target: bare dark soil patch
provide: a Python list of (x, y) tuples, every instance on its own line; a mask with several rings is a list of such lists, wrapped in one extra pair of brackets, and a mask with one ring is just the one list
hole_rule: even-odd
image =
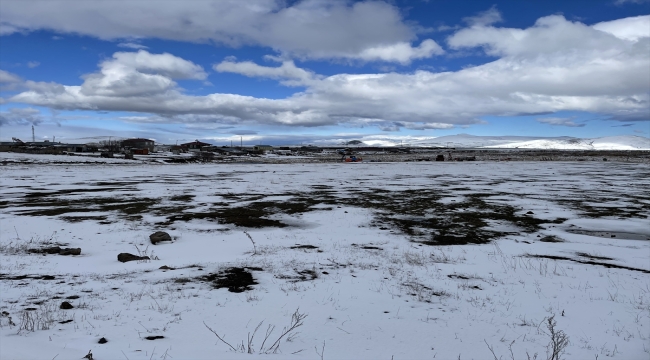
[(645, 234), (629, 233), (625, 232), (607, 231), (595, 231), (580, 229), (570, 228), (565, 230), (566, 232), (576, 234), (585, 235), (604, 238), (613, 238), (633, 240), (650, 240), (650, 235)]
[(353, 243), (352, 246), (357, 247), (361, 249), (370, 250), (382, 250), (384, 249), (376, 246), (370, 245), (358, 245)]
[(83, 216), (62, 216), (59, 218), (67, 222), (73, 223), (85, 221), (92, 221), (103, 222), (107, 221), (107, 216), (101, 215), (94, 216), (90, 215), (87, 215)]
[(373, 192), (365, 192), (355, 197), (340, 200), (349, 205), (375, 209), (375, 218), (371, 224), (380, 228), (387, 228), (386, 224), (409, 236), (416, 242), (429, 245), (448, 245), (481, 244), (489, 242), (494, 239), (506, 235), (506, 233), (487, 229), (489, 221), (513, 224), (523, 232), (530, 233), (542, 230), (541, 225), (547, 223), (561, 223), (566, 219), (558, 219), (551, 221), (539, 219), (521, 214), (519, 210), (510, 205), (490, 201), (489, 197), (504, 195), (500, 193), (465, 193), (462, 201), (448, 203), (440, 202), (441, 198), (450, 195), (448, 188), (432, 190), (426, 189), (395, 191), (389, 191), (382, 189), (371, 189)]
[(291, 246), (290, 249), (318, 249), (318, 246), (310, 245), (301, 245), (297, 244), (299, 245)]
[(575, 259), (567, 257), (550, 255), (539, 255), (529, 254), (525, 257), (536, 258), (543, 258), (555, 260), (562, 260), (575, 262), (585, 264), (601, 266), (608, 268), (623, 269), (633, 271), (637, 271), (650, 274), (650, 270), (643, 269), (630, 267), (619, 265), (600, 262)]
[(281, 228), (291, 226), (281, 221), (267, 218), (276, 214), (292, 214), (303, 213), (316, 210), (311, 206), (318, 204), (318, 201), (308, 201), (302, 198), (297, 198), (285, 201), (255, 201), (245, 205), (219, 208), (204, 212), (187, 212), (167, 217), (167, 221), (159, 224), (162, 225), (170, 225), (177, 221), (205, 220), (212, 221), (216, 221), (222, 224), (230, 224), (241, 227), (255, 228), (274, 227)]
[[(54, 197), (63, 195), (78, 194), (83, 194), (95, 192), (108, 192), (115, 191), (136, 190), (133, 188), (109, 187), (101, 187), (99, 188), (84, 188), (65, 189), (53, 191), (33, 192), (28, 193), (23, 196), (26, 198), (31, 198)], [(116, 184), (110, 184), (114, 186)]]
[(151, 340), (164, 339), (165, 337), (161, 335), (156, 335), (152, 336), (146, 336), (145, 339), (147, 340)]
[(231, 292), (238, 293), (254, 289), (250, 286), (258, 284), (254, 279), (251, 273), (246, 268), (232, 267), (215, 274), (210, 274), (197, 278), (200, 281), (207, 282), (211, 282), (215, 289), (226, 288)]
[(71, 199), (59, 198), (32, 200), (12, 205), (29, 208), (36, 208), (33, 210), (27, 210), (17, 211), (18, 215), (39, 216), (57, 216), (69, 213), (82, 212), (110, 212), (115, 211), (124, 216), (130, 218), (141, 217), (140, 214), (148, 212), (150, 208), (159, 203), (160, 199), (146, 198), (127, 198), (105, 197), (92, 197), (81, 199)]
[(539, 242), (540, 241), (542, 242), (553, 243), (561, 243), (565, 241), (556, 236), (550, 235), (540, 238)]
[(464, 275), (454, 274), (450, 274), (446, 276), (450, 277), (448, 278), (457, 279), (468, 280), (471, 278), (469, 277)]
[(610, 261), (614, 260), (613, 258), (602, 256), (594, 255), (582, 252), (576, 252), (576, 255), (582, 257), (588, 258), (594, 260), (601, 260)]
[(279, 279), (289, 280), (291, 282), (310, 281), (318, 278), (318, 274), (315, 270), (309, 269), (303, 270), (294, 270), (296, 274), (294, 275), (289, 275), (285, 274), (281, 275), (274, 276)]
[(7, 274), (0, 273), (0, 280), (52, 280), (56, 280), (56, 277), (51, 275), (21, 275), (11, 276)]

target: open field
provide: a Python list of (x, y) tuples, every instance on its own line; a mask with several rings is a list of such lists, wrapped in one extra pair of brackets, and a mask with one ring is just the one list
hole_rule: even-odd
[[(247, 359), (253, 353), (274, 359), (516, 359), (551, 358), (554, 344), (559, 359), (647, 359), (650, 355), (650, 175), (649, 165), (611, 161), (421, 162), (334, 164), (149, 164), (117, 160), (102, 164), (42, 164), (14, 154), (0, 169), (2, 185), (0, 193), (0, 359), (79, 359), (91, 350), (94, 359)], [(148, 236), (155, 231), (168, 231), (173, 240), (152, 245)], [(50, 254), (44, 248), (81, 248), (81, 256)], [(117, 262), (120, 252), (150, 257), (146, 260)], [(61, 310), (64, 300), (73, 307)]]

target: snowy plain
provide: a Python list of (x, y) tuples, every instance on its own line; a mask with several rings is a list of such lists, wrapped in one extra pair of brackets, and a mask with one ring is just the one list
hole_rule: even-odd
[[(548, 318), (569, 340), (561, 359), (646, 359), (650, 358), (650, 170), (647, 165), (610, 162), (514, 162), (307, 164), (137, 164), (112, 160), (103, 164), (49, 164), (45, 162), (0, 166), (0, 311), (0, 359), (80, 359), (91, 350), (94, 359), (444, 359), (547, 359), (551, 337)], [(245, 270), (257, 282), (241, 293), (215, 287), (211, 279), (233, 267)], [(81, 256), (31, 254), (26, 250), (55, 244), (82, 249)], [(116, 255), (123, 252), (150, 255), (151, 261), (117, 262)], [(294, 314), (300, 316), (302, 324), (272, 347)], [(155, 231), (167, 231), (175, 241), (151, 245), (148, 236)], [(263, 345), (268, 324), (276, 327)], [(69, 301), (75, 308), (58, 309), (62, 301)], [(33, 332), (25, 321), (37, 322)]]

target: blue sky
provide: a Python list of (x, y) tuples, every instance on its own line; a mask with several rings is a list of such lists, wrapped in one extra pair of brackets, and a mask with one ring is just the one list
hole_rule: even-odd
[(190, 2), (32, 1), (4, 0), (0, 14), (0, 137), (4, 142), (14, 136), (29, 140), (33, 124), (38, 137), (68, 141), (102, 136), (147, 137), (163, 143), (199, 139), (220, 145), (242, 138), (248, 143), (321, 143), (358, 139), (379, 145), (451, 134), (597, 137), (615, 135), (650, 136), (650, 2), (642, 0), (573, 1), (390, 1), (254, 0), (239, 2), (197, 0)]

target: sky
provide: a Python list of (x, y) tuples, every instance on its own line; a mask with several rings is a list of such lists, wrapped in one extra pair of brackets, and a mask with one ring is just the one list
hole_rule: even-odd
[(380, 146), (455, 134), (594, 138), (617, 135), (650, 136), (650, 0), (495, 1), (399, 0), (368, 1), (324, 0), (236, 0), (148, 1), (4, 0), (0, 3), (0, 140), (9, 141), (13, 137), (31, 141), (33, 125), (36, 139), (81, 143), (104, 137), (145, 137), (167, 144), (199, 140), (223, 146), (240, 140), (247, 144), (322, 144), (356, 140)]

